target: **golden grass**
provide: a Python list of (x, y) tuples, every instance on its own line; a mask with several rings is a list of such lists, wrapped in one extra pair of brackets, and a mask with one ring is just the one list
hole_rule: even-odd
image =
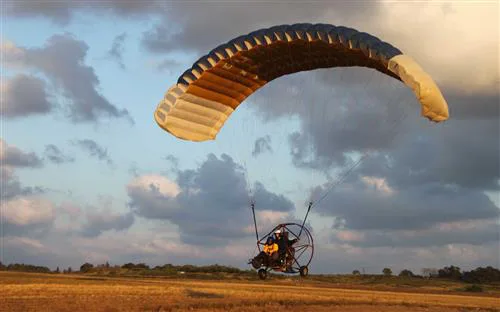
[(281, 281), (274, 284), (273, 280), (237, 282), (164, 279), (139, 279), (86, 277), (66, 275), (54, 275), (0, 272), (0, 311), (191, 311), (241, 311), (245, 312), (262, 311), (385, 311), (500, 311), (500, 298), (496, 296), (436, 294), (395, 291), (381, 291), (361, 289), (334, 288), (298, 280)]

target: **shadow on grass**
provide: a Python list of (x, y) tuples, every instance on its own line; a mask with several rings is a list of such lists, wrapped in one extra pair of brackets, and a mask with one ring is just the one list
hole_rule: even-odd
[(224, 298), (224, 296), (220, 294), (216, 294), (207, 292), (198, 291), (190, 289), (188, 289), (186, 290), (187, 296), (194, 298)]

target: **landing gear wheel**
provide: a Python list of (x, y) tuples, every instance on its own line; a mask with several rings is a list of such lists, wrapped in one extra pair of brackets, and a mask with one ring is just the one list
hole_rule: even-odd
[(254, 259), (251, 260), (251, 263), (254, 269), (257, 269), (261, 267), (262, 265), (262, 260), (254, 258)]
[(308, 267), (306, 266), (302, 266), (299, 271), (301, 276), (304, 277), (308, 275)]
[(261, 280), (265, 280), (267, 276), (267, 271), (264, 269), (260, 269), (258, 272), (259, 277)]

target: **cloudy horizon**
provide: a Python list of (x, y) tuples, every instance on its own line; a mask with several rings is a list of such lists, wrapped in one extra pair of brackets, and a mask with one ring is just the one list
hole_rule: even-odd
[[(86, 262), (120, 264), (136, 261), (158, 266), (165, 263), (206, 265), (216, 263), (244, 268), (256, 249), (249, 202), (254, 198), (261, 235), (280, 222), (302, 220), (309, 200), (317, 201), (307, 223), (315, 238), (315, 254), (310, 273), (348, 273), (356, 269), (378, 274), (386, 266), (398, 270), (457, 265), (464, 269), (490, 265), (500, 267), (500, 201), (499, 10), (497, 2), (472, 3), (318, 2), (280, 1), (219, 2), (105, 1), (101, 3), (41, 0), (34, 3), (27, 1), (7, 1), (2, 6), (1, 157), (1, 220), (0, 261), (75, 268)], [(450, 120), (436, 125), (423, 118), (413, 93), (398, 81), (366, 68), (321, 69), (278, 78), (256, 92), (231, 116), (214, 142), (198, 143), (182, 141), (161, 130), (153, 120), (154, 109), (166, 91), (193, 62), (219, 44), (259, 28), (300, 22), (325, 23), (348, 26), (373, 34), (411, 55), (435, 78), (450, 106)], [(350, 170), (360, 156), (365, 160)]]

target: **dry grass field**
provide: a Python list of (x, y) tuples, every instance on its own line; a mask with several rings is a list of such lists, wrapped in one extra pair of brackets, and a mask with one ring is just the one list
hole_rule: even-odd
[(255, 280), (239, 281), (228, 281), (145, 278), (114, 278), (76, 275), (0, 272), (0, 311), (212, 311), (319, 311), (342, 311), (353, 312), (374, 311), (382, 312), (405, 311), (455, 311), (459, 312), (474, 311), (500, 311), (500, 298), (497, 292), (474, 294), (448, 292), (438, 289), (414, 290), (410, 288), (377, 290), (376, 286), (360, 289), (296, 278), (288, 279), (259, 281)]

